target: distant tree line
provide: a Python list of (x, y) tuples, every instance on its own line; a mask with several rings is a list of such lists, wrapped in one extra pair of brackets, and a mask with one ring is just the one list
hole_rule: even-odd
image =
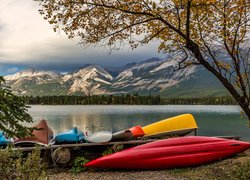
[(120, 105), (165, 105), (169, 104), (178, 105), (215, 105), (219, 104), (226, 105), (232, 105), (236, 104), (235, 100), (230, 96), (216, 97), (193, 98), (163, 98), (158, 95), (148, 95), (144, 96), (136, 94), (128, 94), (124, 95), (103, 95), (81, 96), (72, 95), (58, 96), (25, 96), (27, 103), (31, 105), (39, 104), (50, 105)]
[(225, 96), (221, 97), (213, 97), (195, 98), (176, 98), (164, 99), (164, 104), (182, 105), (235, 105), (237, 104), (235, 100), (231, 97), (229, 96)]

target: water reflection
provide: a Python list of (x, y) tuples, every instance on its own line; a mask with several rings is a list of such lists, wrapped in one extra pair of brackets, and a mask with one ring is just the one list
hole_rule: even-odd
[(250, 140), (250, 130), (247, 126), (247, 119), (240, 119), (240, 109), (236, 106), (159, 106), (46, 106), (32, 106), (29, 112), (34, 119), (34, 124), (41, 119), (46, 119), (53, 130), (55, 134), (69, 129), (75, 126), (85, 132), (91, 133), (103, 130), (109, 130), (114, 132), (135, 126), (135, 125), (139, 125), (143, 126), (160, 120), (184, 113), (192, 113), (197, 121), (199, 128), (199, 135), (217, 136), (228, 135), (235, 135), (243, 137), (246, 140)]

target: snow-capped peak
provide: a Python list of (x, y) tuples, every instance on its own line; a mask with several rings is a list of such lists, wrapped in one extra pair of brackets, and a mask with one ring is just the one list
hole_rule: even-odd
[(178, 67), (178, 61), (174, 58), (169, 58), (165, 59), (152, 59), (138, 63), (134, 63), (121, 70), (118, 75), (114, 78), (107, 70), (100, 66), (91, 64), (83, 67), (71, 73), (63, 73), (59, 74), (49, 71), (40, 71), (33, 69), (28, 69), (9, 76), (5, 76), (6, 82), (13, 90), (19, 94), (36, 95), (54, 95), (77, 94), (90, 95), (105, 94), (138, 93), (158, 93), (163, 92), (171, 87), (176, 87), (189, 78), (196, 76), (196, 66), (176, 71)]
[(62, 78), (62, 83), (67, 83), (67, 81), (70, 85), (69, 93), (82, 92), (85, 94), (100, 94), (104, 92), (99, 88), (103, 85), (110, 85), (113, 78), (105, 69), (100, 66), (96, 65), (88, 65), (78, 70), (78, 71), (68, 74), (64, 75)]
[(96, 65), (89, 65), (79, 69), (79, 70), (69, 74), (64, 75), (63, 80), (66, 81), (73, 78), (77, 77), (81, 77), (81, 79), (85, 80), (89, 79), (93, 79), (97, 77), (100, 77), (109, 80), (113, 80), (113, 78), (105, 69), (100, 66)]
[(25, 70), (24, 70), (16, 73), (12, 75), (9, 75), (5, 76), (5, 79), (9, 81), (17, 80), (18, 79), (28, 77), (28, 78), (30, 77), (34, 77), (49, 76), (51, 78), (56, 78), (60, 76), (58, 73), (51, 71), (46, 71), (36, 70), (32, 68), (30, 68)]
[(165, 60), (162, 60), (153, 58), (148, 60), (147, 60), (143, 62), (135, 64), (135, 65), (125, 70), (118, 75), (116, 79), (117, 79), (121, 80), (125, 78), (131, 77), (135, 74), (132, 72), (138, 71), (136, 72), (140, 71), (148, 69), (146, 68), (155, 67), (153, 66), (158, 67), (158, 65), (162, 63)]

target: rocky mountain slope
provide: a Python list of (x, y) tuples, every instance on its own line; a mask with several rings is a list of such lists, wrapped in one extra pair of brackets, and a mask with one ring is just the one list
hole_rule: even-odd
[(133, 93), (146, 94), (160, 94), (164, 96), (176, 96), (180, 97), (199, 96), (222, 95), (227, 94), (225, 90), (216, 79), (202, 68), (197, 66), (193, 66), (185, 69), (178, 70), (178, 63), (173, 59), (162, 60), (155, 58), (154, 58), (138, 63), (132, 63), (123, 67), (114, 69), (110, 68), (106, 69), (98, 65), (87, 65), (75, 71), (64, 74), (48, 71), (41, 71), (30, 69), (25, 70), (12, 75), (5, 76), (7, 85), (11, 86), (13, 91), (17, 94), (22, 95), (67, 95), (88, 95), (111, 94)]

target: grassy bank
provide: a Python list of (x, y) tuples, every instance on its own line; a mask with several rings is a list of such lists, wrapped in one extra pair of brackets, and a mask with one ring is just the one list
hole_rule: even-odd
[(239, 179), (246, 180), (250, 179), (250, 149), (244, 153), (238, 155), (227, 159), (210, 164), (202, 166), (190, 168), (175, 169), (169, 170), (145, 171), (135, 171), (113, 170), (98, 170), (100, 171), (90, 169), (84, 172), (77, 174), (71, 174), (68, 170), (62, 169), (54, 169), (49, 171), (49, 175), (50, 179), (61, 179), (59, 180), (74, 179), (76, 180), (81, 179), (95, 179), (110, 180), (108, 179), (117, 180), (129, 180), (148, 179), (152, 180), (169, 179), (192, 179), (196, 180), (213, 179), (223, 180), (227, 179), (228, 180), (233, 179), (231, 180)]

